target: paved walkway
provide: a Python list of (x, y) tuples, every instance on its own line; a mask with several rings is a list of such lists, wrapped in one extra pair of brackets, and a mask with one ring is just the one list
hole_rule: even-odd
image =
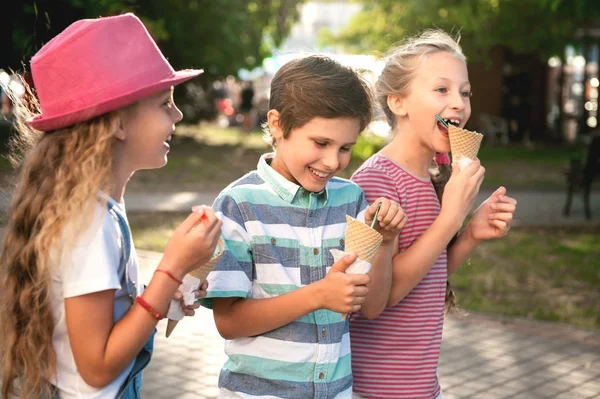
[[(481, 315), (471, 315), (460, 318), (449, 318), (446, 322), (439, 371), (440, 380), (444, 391), (444, 399), (499, 399), (503, 398), (522, 399), (554, 398), (559, 399), (600, 398), (600, 332), (589, 331), (558, 324), (533, 322), (525, 320), (504, 319)], [(164, 338), (165, 322), (160, 323), (156, 341), (156, 351), (153, 360), (144, 375), (143, 397), (148, 399), (177, 398), (216, 398), (218, 394), (217, 383), (219, 370), (225, 360), (223, 349), (223, 340), (218, 334), (210, 311), (201, 308), (195, 316), (181, 321), (169, 339)], [(149, 279), (160, 257), (159, 253), (140, 251), (141, 269), (144, 278)]]

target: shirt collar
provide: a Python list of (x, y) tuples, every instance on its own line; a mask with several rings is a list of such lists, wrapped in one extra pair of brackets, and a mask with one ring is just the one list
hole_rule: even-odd
[[(291, 182), (270, 166), (274, 153), (268, 153), (261, 156), (257, 166), (258, 175), (286, 202), (291, 203), (296, 196), (311, 194), (301, 186)], [(324, 200), (326, 203), (328, 196), (328, 187), (330, 183), (329, 181), (324, 190), (318, 193), (313, 193), (316, 195), (324, 195)]]

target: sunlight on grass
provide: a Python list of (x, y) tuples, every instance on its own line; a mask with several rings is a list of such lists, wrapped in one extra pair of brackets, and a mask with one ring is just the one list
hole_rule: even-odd
[(128, 216), (134, 241), (136, 248), (141, 249), (162, 252), (171, 236), (176, 228), (189, 214), (187, 213), (159, 213), (161, 212), (149, 213), (146, 212), (142, 213), (133, 213)]
[(470, 264), (464, 266), (451, 278), (451, 282), (457, 293), (460, 307), (469, 310), (479, 311), (569, 323), (589, 328), (600, 328), (600, 268), (595, 266), (600, 255), (600, 233), (596, 227), (588, 231), (579, 231), (572, 229), (515, 229), (504, 239), (481, 244), (473, 253)]
[(203, 123), (199, 126), (187, 125), (178, 126), (175, 134), (187, 137), (191, 137), (204, 144), (218, 146), (227, 145), (242, 146), (251, 149), (263, 149), (266, 151), (270, 149), (270, 145), (263, 140), (263, 132), (256, 128), (250, 132), (245, 132), (236, 128), (221, 128), (215, 124)]

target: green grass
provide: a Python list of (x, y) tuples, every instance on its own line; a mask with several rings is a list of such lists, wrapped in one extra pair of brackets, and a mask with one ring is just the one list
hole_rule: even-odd
[(160, 252), (163, 252), (168, 240), (176, 228), (189, 214), (179, 212), (175, 213), (159, 212), (141, 212), (128, 214), (128, 216), (136, 248)]
[(128, 190), (151, 191), (161, 190), (166, 191), (198, 190), (218, 191), (233, 181), (255, 168), (261, 154), (268, 151), (270, 147), (262, 139), (261, 132), (242, 133), (234, 129), (220, 129), (211, 125), (203, 125), (199, 128), (184, 126), (176, 130), (176, 134), (172, 142), (167, 165), (161, 169), (142, 171), (135, 174), (128, 185)]
[(535, 163), (550, 167), (560, 167), (568, 162), (570, 153), (568, 149), (560, 147), (536, 146), (532, 148), (528, 148), (523, 146), (511, 145), (504, 147), (482, 147), (479, 152), (479, 157), (487, 162), (496, 163), (506, 162), (508, 160), (514, 161)]
[(534, 148), (527, 148), (523, 146), (510, 145), (505, 147), (482, 147), (478, 155), (486, 170), (484, 185), (489, 186), (505, 185), (511, 188), (523, 187), (544, 189), (549, 188), (564, 188), (565, 182), (564, 170), (569, 165), (570, 150), (565, 147), (538, 146)]
[(597, 267), (600, 256), (600, 227), (592, 226), (588, 228), (515, 228), (505, 239), (484, 243), (475, 250), (468, 265), (464, 265), (450, 280), (458, 296), (459, 306), (464, 309), (499, 314), (509, 316), (520, 316), (538, 320), (559, 321), (584, 327), (600, 329), (600, 268)]
[(12, 168), (12, 166), (9, 160), (4, 156), (0, 155), (0, 171), (10, 171)]

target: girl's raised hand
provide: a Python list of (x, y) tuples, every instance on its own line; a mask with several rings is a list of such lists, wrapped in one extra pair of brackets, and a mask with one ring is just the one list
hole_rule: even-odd
[(194, 211), (180, 225), (174, 232), (166, 247), (161, 264), (178, 278), (182, 279), (184, 275), (207, 262), (212, 256), (220, 236), (222, 223), (210, 207), (202, 206), (194, 207)]
[(505, 187), (500, 187), (485, 201), (479, 207), (475, 212), (468, 226), (466, 231), (471, 239), (478, 241), (500, 238), (506, 236), (511, 226), (517, 204), (516, 199), (506, 196), (507, 191)]
[(471, 210), (484, 178), (485, 169), (480, 163), (478, 158), (461, 171), (457, 163), (452, 163), (452, 175), (445, 187), (442, 202), (441, 214), (448, 218), (452, 221), (457, 231), (460, 227)]
[(407, 216), (401, 206), (395, 202), (386, 198), (382, 197), (374, 201), (365, 212), (365, 223), (370, 226), (379, 206), (381, 202), (381, 206), (377, 215), (377, 222), (374, 227), (383, 237), (383, 242), (394, 240), (405, 225), (407, 221)]

